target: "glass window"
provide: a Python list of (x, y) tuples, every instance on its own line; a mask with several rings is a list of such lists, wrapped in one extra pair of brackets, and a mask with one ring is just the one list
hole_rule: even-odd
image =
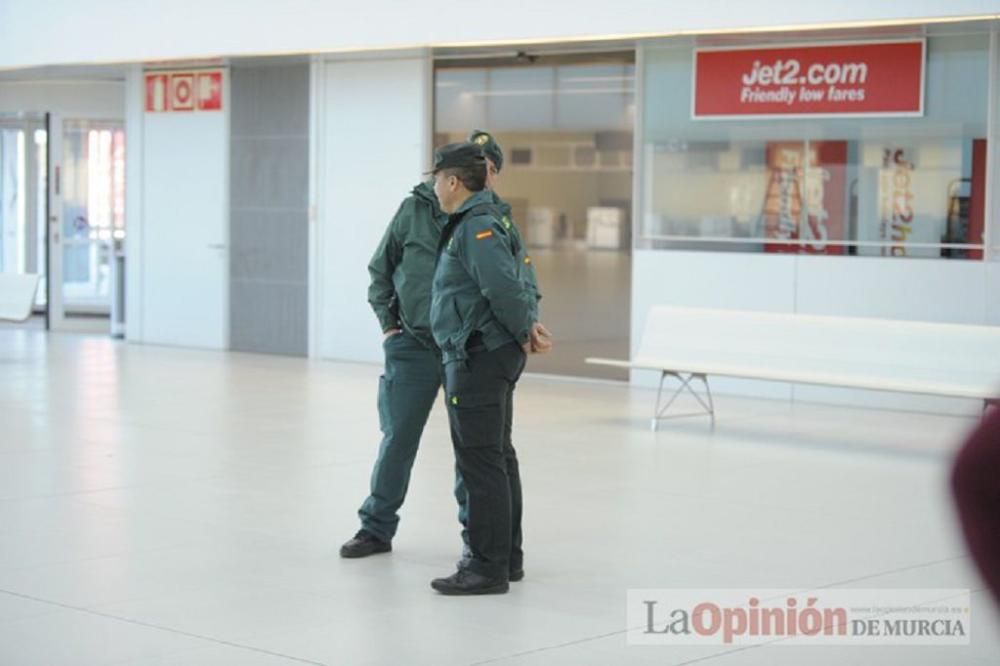
[(756, 252), (917, 257), (981, 258), (985, 210), (989, 35), (981, 34), (934, 36), (927, 38), (925, 113), (922, 117), (692, 120), (691, 111), (693, 46), (655, 45), (645, 50), (644, 165), (643, 206), (637, 241), (640, 247)]

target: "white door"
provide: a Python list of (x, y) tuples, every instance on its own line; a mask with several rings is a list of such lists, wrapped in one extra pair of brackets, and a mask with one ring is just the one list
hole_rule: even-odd
[(141, 337), (143, 342), (223, 350), (228, 347), (229, 280), (228, 275), (229, 198), (228, 81), (227, 74), (224, 78), (222, 111), (208, 112), (144, 112), (142, 144), (142, 235), (140, 255), (129, 260), (141, 262), (141, 297), (143, 303)]

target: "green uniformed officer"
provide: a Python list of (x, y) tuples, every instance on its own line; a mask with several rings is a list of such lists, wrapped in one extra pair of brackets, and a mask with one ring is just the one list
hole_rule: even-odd
[[(417, 185), (403, 202), (387, 229), (369, 264), (370, 279), (369, 298), (383, 332), (385, 371), (379, 382), (378, 403), (380, 426), (383, 436), (371, 478), (370, 493), (358, 510), (362, 529), (341, 547), (341, 556), (355, 558), (389, 551), (398, 525), (398, 512), (405, 498), (412, 467), (423, 430), (443, 379), (441, 357), (430, 331), (430, 290), (441, 232), (448, 218), (439, 207), (430, 181)], [(459, 518), (464, 526), (466, 494), (460, 475), (456, 474), (455, 495), (459, 505)], [(487, 136), (497, 164), (502, 165), (502, 152), (488, 133), (479, 132)], [(516, 226), (511, 224), (509, 231), (520, 242)], [(497, 204), (509, 212), (509, 207), (496, 196)]]
[[(510, 236), (512, 247), (517, 253), (525, 252), (525, 243), (512, 219), (511, 206), (498, 195), (496, 191), (500, 172), (504, 162), (504, 155), (502, 149), (490, 132), (484, 130), (476, 129), (469, 134), (467, 141), (476, 144), (481, 148), (486, 159), (487, 170), (486, 187), (493, 203), (501, 215), (501, 222)], [(523, 275), (529, 287), (539, 301), (542, 297), (538, 287), (536, 273), (530, 256), (522, 253)], [(467, 503), (459, 500), (459, 520), (464, 527), (467, 522)], [(460, 472), (456, 471), (456, 497), (465, 492)], [(467, 559), (471, 554), (468, 545), (467, 531), (463, 529), (463, 541), (465, 545), (462, 559)], [(506, 439), (510, 440), (511, 433), (508, 427)], [(515, 579), (520, 574), (515, 572)]]
[(453, 576), (433, 580), (432, 587), (440, 592), (454, 595), (506, 593), (510, 579), (523, 577), (523, 554), (521, 548), (521, 489), (518, 462), (511, 440), (513, 393), (530, 350), (546, 350), (549, 345), (545, 329), (538, 324), (537, 293), (527, 274), (530, 263), (522, 247), (515, 247), (505, 217), (486, 188), (487, 166), (481, 147), (470, 142), (445, 146), (435, 153), (435, 191), (442, 210), (449, 214), (432, 288), (431, 323), (433, 336), (443, 355), (446, 394), (454, 451), (467, 494), (467, 531), (470, 553)]

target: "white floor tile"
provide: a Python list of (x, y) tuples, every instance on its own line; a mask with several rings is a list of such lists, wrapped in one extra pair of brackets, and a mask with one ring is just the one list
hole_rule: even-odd
[(76, 611), (65, 611), (4, 622), (0, 622), (0, 663), (21, 666), (91, 666), (201, 648), (212, 644), (202, 640), (155, 628), (140, 626)]

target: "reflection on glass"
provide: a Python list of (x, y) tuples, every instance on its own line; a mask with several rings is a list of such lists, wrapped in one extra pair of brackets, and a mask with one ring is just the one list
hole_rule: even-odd
[(2, 129), (0, 133), (0, 270), (21, 273), (26, 271), (25, 241), (26, 222), (25, 139), (24, 132), (19, 129)]
[(48, 301), (46, 242), (48, 229), (47, 212), (47, 204), (48, 200), (47, 191), (48, 166), (47, 159), (47, 131), (43, 129), (36, 129), (34, 133), (35, 169), (35, 258), (35, 270), (41, 277), (40, 282), (36, 295), (36, 305), (44, 307)]
[(643, 229), (645, 239), (684, 244), (717, 244), (717, 248), (760, 252), (915, 257), (981, 257), (981, 250), (964, 246), (981, 244), (984, 224), (982, 199), (985, 188), (985, 139), (919, 139), (910, 140), (818, 141), (781, 140), (756, 142), (676, 142), (650, 145), (646, 161), (652, 177)]
[(23, 273), (37, 273), (43, 275), (42, 284), (36, 292), (36, 304), (44, 306), (47, 294), (44, 279), (46, 268), (45, 259), (46, 237), (46, 176), (45, 133), (40, 119), (16, 117), (0, 120), (0, 271)]
[(99, 313), (107, 312), (109, 306), (111, 270), (115, 239), (124, 238), (124, 131), (113, 123), (90, 121), (68, 121), (64, 123), (63, 198), (63, 294), (66, 307), (78, 312)]

